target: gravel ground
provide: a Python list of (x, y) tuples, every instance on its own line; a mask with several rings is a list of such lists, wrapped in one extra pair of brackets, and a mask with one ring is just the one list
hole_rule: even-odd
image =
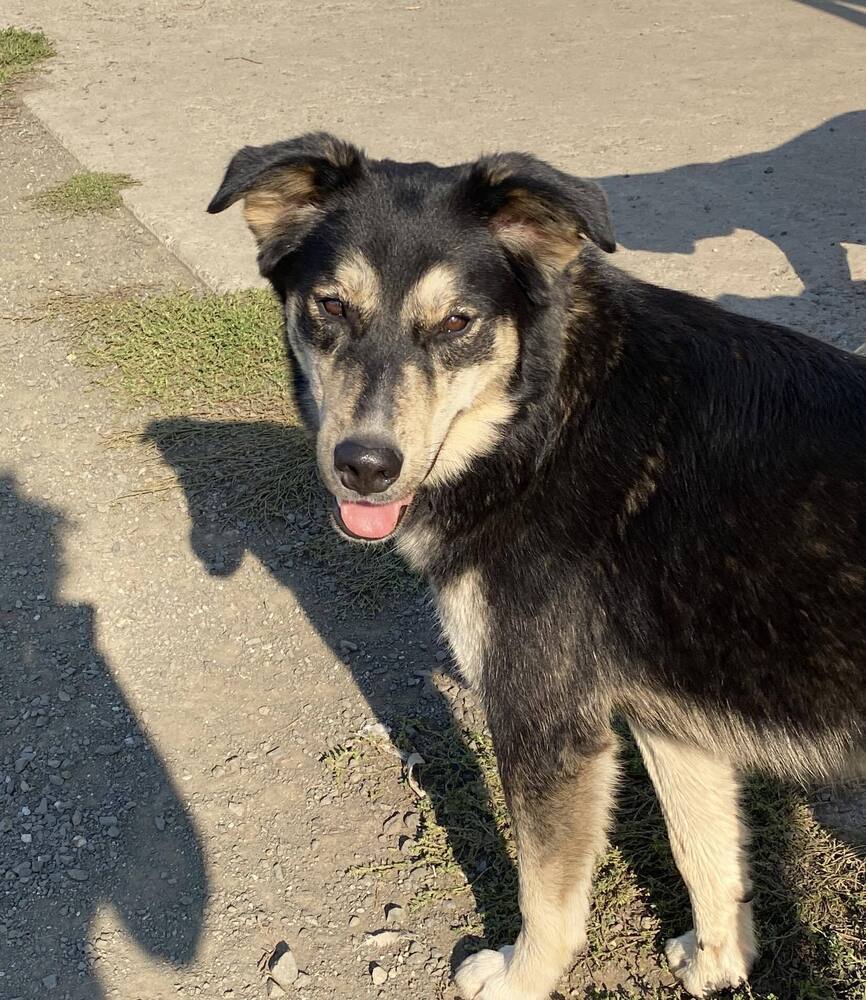
[[(457, 926), (472, 905), (443, 902), (410, 919), (411, 878), (343, 874), (351, 868), (386, 862), (411, 840), (418, 803), (381, 725), (408, 713), (444, 722), (451, 700), (461, 712), (466, 696), (449, 677), (424, 601), (413, 589), (384, 615), (351, 613), (337, 581), (305, 569), (303, 546), (317, 526), (301, 517), (287, 529), (215, 530), (212, 507), (188, 509), (183, 491), (118, 500), (154, 478), (153, 459), (146, 450), (111, 447), (117, 433), (142, 429), (152, 414), (122, 408), (90, 384), (73, 359), (57, 304), (64, 296), (134, 287), (196, 287), (194, 279), (125, 212), (79, 219), (41, 216), (27, 196), (68, 176), (77, 166), (19, 106), (2, 105), (0, 227), (12, 252), (0, 269), (0, 405), (4, 414), (0, 474), (0, 664), (5, 698), (0, 713), (0, 998), (260, 997), (267, 994), (258, 965), (284, 940), (299, 968), (288, 989), (315, 998), (376, 997), (381, 982), (401, 981), (400, 995), (432, 997), (443, 993)], [(327, 753), (355, 739), (371, 749), (375, 766), (355, 768), (339, 783)], [(363, 935), (386, 928), (394, 933), (370, 943)]]

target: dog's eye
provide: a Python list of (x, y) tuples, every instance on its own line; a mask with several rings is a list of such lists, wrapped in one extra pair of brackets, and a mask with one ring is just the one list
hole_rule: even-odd
[(345, 307), (343, 302), (337, 298), (324, 298), (317, 301), (322, 313), (332, 317), (341, 317), (345, 316)]
[(472, 322), (471, 318), (460, 314), (455, 314), (450, 316), (444, 321), (443, 326), (444, 331), (453, 334), (460, 333), (466, 330)]

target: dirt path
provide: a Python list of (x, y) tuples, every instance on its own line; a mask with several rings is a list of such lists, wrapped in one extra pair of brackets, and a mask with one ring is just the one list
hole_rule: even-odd
[[(5, 187), (0, 226), (17, 256), (3, 261), (0, 331), (2, 430), (2, 710), (0, 759), (5, 777), (0, 940), (0, 997), (142, 998), (264, 995), (255, 963), (281, 938), (290, 941), (314, 998), (375, 996), (366, 953), (354, 944), (360, 934), (385, 925), (385, 904), (407, 904), (413, 890), (400, 878), (344, 877), (350, 867), (389, 859), (406, 828), (382, 836), (387, 818), (417, 808), (398, 759), (384, 754), (369, 778), (352, 776), (341, 789), (324, 754), (413, 702), (413, 712), (442, 718), (443, 698), (412, 671), (436, 666), (436, 649), (415, 596), (374, 621), (333, 607), (333, 582), (304, 575), (302, 520), (290, 541), (265, 532), (211, 532), (206, 509), (191, 523), (183, 491), (117, 501), (154, 478), (153, 458), (142, 449), (109, 447), (109, 439), (125, 428), (141, 430), (149, 415), (120, 409), (70, 361), (62, 320), (44, 317), (46, 305), (59, 293), (100, 293), (119, 286), (187, 287), (195, 282), (128, 214), (78, 220), (40, 217), (25, 196), (69, 174), (74, 165), (26, 113), (6, 105), (0, 149)], [(434, 996), (452, 942), (448, 924), (429, 914), (411, 928), (421, 943), (399, 973), (407, 996), (416, 972), (431, 976), (420, 996)]]

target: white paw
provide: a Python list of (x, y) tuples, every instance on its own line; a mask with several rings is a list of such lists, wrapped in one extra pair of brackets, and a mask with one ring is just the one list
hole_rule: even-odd
[(523, 1000), (507, 985), (507, 971), (514, 950), (513, 946), (506, 946), (498, 951), (484, 950), (470, 956), (462, 962), (455, 975), (455, 984), (460, 995), (465, 1000)]
[(721, 945), (706, 945), (699, 950), (694, 929), (681, 936), (668, 940), (665, 947), (666, 957), (671, 970), (689, 994), (701, 998), (707, 997), (719, 990), (740, 985), (747, 979), (755, 954), (754, 942), (742, 945), (734, 939)]

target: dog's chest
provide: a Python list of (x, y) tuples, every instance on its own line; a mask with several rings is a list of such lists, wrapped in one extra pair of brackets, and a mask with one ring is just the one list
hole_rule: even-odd
[(467, 570), (435, 590), (435, 601), (442, 627), (460, 669), (467, 683), (475, 685), (479, 682), (484, 662), (490, 643), (490, 608), (477, 570)]

